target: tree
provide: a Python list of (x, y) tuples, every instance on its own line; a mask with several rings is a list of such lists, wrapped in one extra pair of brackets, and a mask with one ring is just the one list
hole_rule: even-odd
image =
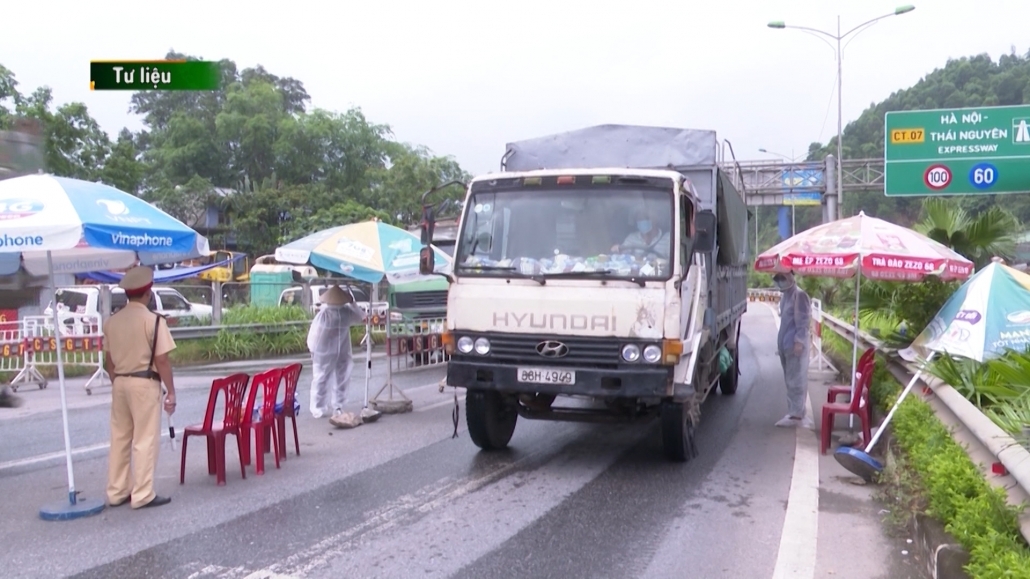
[(45, 86), (36, 89), (29, 97), (19, 98), (18, 114), (38, 120), (42, 126), (45, 141), (44, 145), (47, 171), (56, 175), (94, 181), (100, 178), (104, 163), (110, 151), (110, 140), (82, 103), (65, 103), (52, 112), (53, 97), (51, 89)]
[(119, 189), (134, 194), (138, 194), (142, 186), (146, 167), (140, 160), (140, 152), (133, 134), (127, 129), (122, 128), (117, 140), (104, 164), (100, 177), (101, 181)]
[(4, 130), (10, 127), (15, 111), (20, 100), (20, 95), (17, 89), (18, 83), (13, 72), (0, 64), (0, 130)]
[(996, 256), (1011, 260), (1014, 256), (1019, 224), (1013, 215), (999, 206), (991, 206), (979, 214), (971, 215), (955, 202), (937, 197), (929, 197), (923, 203), (925, 218), (914, 227), (919, 232), (942, 244), (947, 246), (974, 262), (977, 268), (985, 266)]

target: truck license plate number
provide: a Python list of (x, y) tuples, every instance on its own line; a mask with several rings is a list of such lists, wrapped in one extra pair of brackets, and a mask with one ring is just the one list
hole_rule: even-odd
[(556, 370), (539, 368), (518, 368), (518, 381), (524, 383), (555, 384), (575, 384), (575, 371)]

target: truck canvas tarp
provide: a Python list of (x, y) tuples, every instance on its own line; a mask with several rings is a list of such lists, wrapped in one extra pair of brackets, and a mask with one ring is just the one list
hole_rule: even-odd
[(715, 210), (719, 220), (719, 262), (728, 265), (743, 265), (747, 263), (747, 213), (744, 201), (725, 173), (718, 166), (718, 142), (715, 131), (673, 128), (623, 125), (602, 125), (507, 144), (502, 164), (505, 171), (525, 171), (541, 169), (565, 169), (591, 167), (654, 169), (674, 169), (690, 179), (697, 191), (703, 210)]

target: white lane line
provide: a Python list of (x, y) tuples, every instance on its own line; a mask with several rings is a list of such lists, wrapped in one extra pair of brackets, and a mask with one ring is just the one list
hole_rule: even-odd
[[(15, 468), (58, 459), (65, 457), (65, 451), (58, 451), (0, 463), (0, 471), (7, 470)], [(107, 449), (108, 449), (111, 443), (107, 442), (81, 447), (73, 448), (70, 454), (75, 455)], [(167, 439), (167, 431), (163, 431), (160, 436)]]
[[(817, 556), (819, 501), (819, 453), (815, 439), (808, 429), (798, 428), (796, 432), (796, 448), (790, 489), (780, 543), (772, 579), (805, 579), (814, 578)], [(773, 314), (778, 328), (780, 322), (778, 312), (770, 304), (765, 303)], [(806, 414), (812, 417), (812, 406), (810, 396), (806, 400)]]

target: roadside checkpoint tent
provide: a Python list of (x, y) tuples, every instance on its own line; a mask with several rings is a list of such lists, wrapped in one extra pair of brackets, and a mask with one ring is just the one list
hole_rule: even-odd
[[(426, 276), (419, 273), (420, 238), (414, 234), (372, 218), (372, 220), (322, 230), (277, 248), (274, 256), (278, 262), (303, 265), (307, 264), (361, 281), (372, 284), (372, 300), (377, 297), (380, 283), (401, 284), (418, 280), (439, 279), (434, 275)], [(366, 355), (364, 407), (369, 405), (368, 389), (371, 376), (371, 315), (366, 326)], [(438, 273), (444, 274), (450, 271), (452, 258), (434, 245)], [(390, 403), (395, 392), (401, 397), (400, 408), (406, 411), (411, 409), (411, 401), (399, 390), (393, 387), (388, 365), (388, 382), (383, 389), (389, 387)], [(389, 404), (375, 401), (377, 407), (390, 408)]]

